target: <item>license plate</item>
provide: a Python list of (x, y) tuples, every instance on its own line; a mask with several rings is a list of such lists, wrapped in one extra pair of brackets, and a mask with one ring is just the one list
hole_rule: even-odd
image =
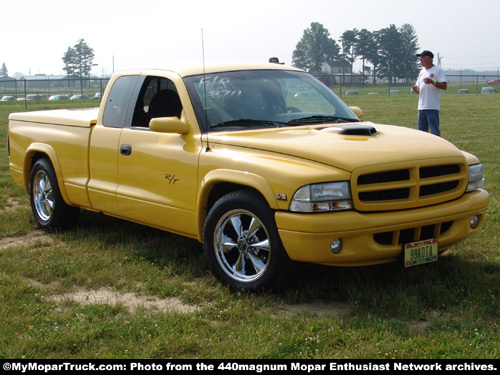
[(427, 240), (409, 243), (404, 246), (404, 257), (405, 267), (409, 267), (427, 263), (435, 261), (438, 259), (438, 239), (430, 239)]

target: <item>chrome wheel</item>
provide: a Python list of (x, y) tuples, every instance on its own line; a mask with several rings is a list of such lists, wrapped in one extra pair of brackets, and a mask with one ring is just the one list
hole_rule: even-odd
[(54, 205), (54, 198), (52, 186), (51, 182), (47, 174), (42, 170), (38, 170), (33, 179), (32, 190), (34, 207), (38, 216), (44, 221), (48, 221), (51, 217), (53, 213)]
[(225, 215), (221, 217), (215, 228), (214, 243), (214, 248), (217, 261), (225, 274), (234, 280), (244, 283), (252, 282), (260, 278), (265, 272), (268, 266), (272, 251), (268, 231), (259, 218), (249, 211), (242, 209), (236, 209), (226, 213)]
[(204, 253), (212, 273), (225, 284), (232, 288), (245, 291), (257, 291), (265, 289), (276, 289), (286, 285), (294, 266), (285, 251), (281, 242), (274, 217), (275, 212), (270, 208), (267, 202), (258, 192), (250, 190), (238, 190), (226, 194), (219, 198), (209, 210), (204, 226)]
[(79, 208), (70, 206), (66, 204), (61, 194), (54, 168), (48, 159), (43, 158), (36, 161), (33, 166), (30, 176), (30, 182), (29, 187), (31, 207), (35, 218), (41, 228), (49, 230), (68, 228), (76, 224), (79, 213)]

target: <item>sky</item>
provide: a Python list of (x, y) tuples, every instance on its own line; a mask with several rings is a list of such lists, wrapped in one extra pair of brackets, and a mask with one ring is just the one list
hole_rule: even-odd
[(62, 0), (26, 0), (22, 2), (4, 1), (1, 8), (0, 64), (5, 63), (10, 77), (18, 72), (28, 75), (40, 74), (55, 75), (64, 74), (62, 56), (82, 38), (94, 50), (95, 58), (92, 73), (99, 76), (109, 75), (115, 71), (141, 67), (168, 66), (169, 63), (183, 61), (268, 61), (269, 57), (276, 56), (287, 64), (291, 64), (293, 51), (307, 28), (314, 22), (320, 22), (329, 32), (331, 38), (338, 40), (344, 31), (355, 29), (380, 30), (394, 24), (397, 28), (407, 23), (414, 27), (420, 50), (427, 49), (440, 56), (443, 69), (466, 69), (499, 71), (500, 67), (500, 35), (497, 24), (500, 7), (500, 0), (420, 0), (411, 2), (404, 0), (155, 0), (130, 1), (122, 0), (88, 0), (77, 2)]

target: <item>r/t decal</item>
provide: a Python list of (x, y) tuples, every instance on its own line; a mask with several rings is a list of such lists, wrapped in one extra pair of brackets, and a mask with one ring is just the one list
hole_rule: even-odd
[(174, 175), (169, 174), (165, 174), (165, 180), (169, 181), (168, 182), (168, 184), (172, 184), (172, 185), (179, 181), (180, 180), (174, 177), (176, 177), (174, 173)]

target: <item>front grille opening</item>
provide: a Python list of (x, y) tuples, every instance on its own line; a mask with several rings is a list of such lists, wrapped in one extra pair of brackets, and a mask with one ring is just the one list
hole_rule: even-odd
[(374, 239), (376, 243), (383, 245), (391, 245), (394, 232), (386, 232), (382, 233), (378, 233), (374, 235)]
[(449, 221), (449, 222), (442, 223), (441, 226), (440, 235), (443, 234), (449, 230), (453, 224), (453, 221)]
[(358, 185), (363, 185), (381, 183), (388, 182), (401, 181), (405, 181), (410, 179), (410, 173), (408, 169), (401, 169), (403, 170), (387, 171), (363, 175), (358, 177)]
[(415, 229), (414, 228), (403, 230), (400, 232), (398, 244), (402, 244), (411, 242), (415, 241), (414, 239), (415, 237), (414, 232), (415, 234)]
[(435, 230), (435, 226), (433, 225), (429, 225), (431, 226), (425, 226), (421, 228), (421, 234), (419, 240), (430, 239), (435, 237), (434, 230)]
[(442, 183), (423, 186), (420, 187), (420, 194), (418, 194), (422, 197), (445, 192), (450, 191), (458, 187), (458, 181), (449, 181), (451, 182), (446, 182)]
[[(378, 244), (383, 245), (391, 245), (396, 244), (401, 246), (406, 243), (425, 240), (430, 239), (435, 237), (436, 230), (439, 229), (439, 237), (445, 233), (450, 229), (454, 221), (444, 222), (444, 223), (413, 228), (406, 229), (399, 231), (392, 231), (388, 232), (378, 233), (374, 235), (374, 239)], [(420, 230), (420, 235), (416, 238), (416, 234)]]
[(420, 178), (428, 178), (447, 175), (455, 174), (459, 174), (460, 172), (460, 166), (458, 165), (443, 165), (439, 166), (435, 166), (425, 167), (420, 168)]
[(359, 193), (359, 199), (362, 201), (380, 201), (391, 200), (404, 199), (408, 199), (410, 194), (410, 188), (401, 188), (399, 189), (379, 190), (375, 191), (365, 192)]

